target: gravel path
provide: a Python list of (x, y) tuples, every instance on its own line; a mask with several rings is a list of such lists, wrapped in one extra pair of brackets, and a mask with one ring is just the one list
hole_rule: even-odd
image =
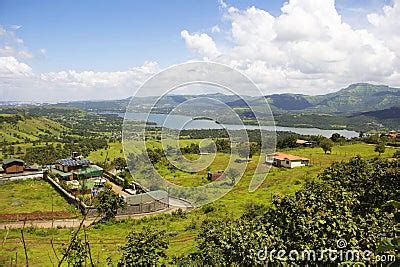
[[(183, 210), (189, 210), (193, 207), (186, 201), (174, 198), (170, 198), (170, 207), (166, 209), (154, 212), (149, 213), (126, 215), (120, 215), (116, 217), (116, 220), (122, 220), (130, 218), (139, 219), (145, 217), (152, 216), (165, 213), (171, 213), (179, 208)], [(50, 220), (38, 220), (26, 221), (25, 227), (48, 228), (59, 227), (64, 228), (71, 228), (78, 227), (82, 219), (76, 218), (78, 219), (55, 219), (54, 221)], [(14, 222), (8, 222), (0, 223), (0, 229), (10, 229), (23, 228), (24, 222), (22, 221), (18, 221)], [(84, 226), (88, 226), (94, 223), (95, 221), (101, 218), (87, 218), (84, 223)]]

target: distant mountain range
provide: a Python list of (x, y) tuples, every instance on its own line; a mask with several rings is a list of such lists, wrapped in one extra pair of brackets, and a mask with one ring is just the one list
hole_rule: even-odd
[[(185, 110), (176, 109), (175, 112), (190, 116), (207, 116), (217, 113), (223, 123), (230, 123), (223, 120), (227, 118), (222, 111), (210, 108), (210, 99), (217, 100), (233, 108), (247, 123), (251, 124), (253, 113), (247, 108), (246, 102), (257, 110), (257, 106), (265, 105), (265, 100), (267, 100), (274, 115), (275, 123), (282, 126), (307, 127), (315, 127), (323, 129), (351, 129), (359, 131), (367, 131), (385, 128), (392, 129), (400, 129), (400, 88), (395, 88), (383, 85), (376, 85), (365, 83), (357, 83), (333, 93), (313, 96), (298, 94), (276, 94), (259, 97), (245, 96), (241, 99), (237, 96), (220, 94), (192, 95), (169, 95), (161, 98), (153, 96), (134, 98), (129, 109), (133, 112), (147, 112), (152, 108), (153, 113), (168, 113), (184, 102), (195, 99)], [(54, 104), (42, 104), (43, 107), (76, 108), (92, 112), (109, 112), (124, 113), (131, 100), (131, 98), (116, 100), (92, 101), (76, 101)], [(159, 99), (156, 108), (151, 106)], [(0, 105), (11, 105), (7, 102)]]
[[(288, 112), (307, 113), (346, 114), (358, 114), (364, 112), (375, 111), (387, 109), (394, 107), (400, 107), (400, 88), (395, 88), (383, 85), (376, 85), (365, 83), (357, 83), (349, 86), (336, 92), (323, 95), (312, 96), (299, 94), (276, 94), (265, 96), (271, 107), (274, 113), (284, 113)], [(78, 101), (56, 104), (56, 106), (80, 108), (80, 109), (98, 111), (124, 111), (131, 98), (126, 99), (98, 101)], [(256, 106), (263, 103), (262, 98), (247, 96), (242, 99), (232, 95), (214, 94), (208, 94), (203, 96), (221, 101), (232, 107), (242, 107), (246, 105), (244, 100), (252, 105)], [(198, 97), (200, 95), (170, 95), (163, 98), (158, 104), (159, 109), (167, 108), (171, 108), (188, 100)], [(154, 102), (158, 97), (144, 97), (135, 99), (135, 103), (138, 107), (145, 106)]]

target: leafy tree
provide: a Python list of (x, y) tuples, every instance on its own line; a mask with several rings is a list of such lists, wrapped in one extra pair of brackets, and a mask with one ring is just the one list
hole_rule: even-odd
[(261, 232), (259, 226), (250, 221), (241, 219), (237, 220), (227, 219), (206, 220), (201, 227), (197, 238), (198, 242), (198, 246), (197, 251), (188, 255), (188, 256), (179, 258), (175, 260), (178, 265), (191, 266), (246, 266), (259, 265), (257, 257), (257, 250), (265, 245), (265, 241), (269, 238)]
[(217, 139), (215, 142), (216, 147), (218, 152), (226, 153), (230, 153), (231, 151), (231, 144), (230, 140), (226, 139)]
[(94, 203), (96, 209), (100, 214), (104, 214), (104, 218), (105, 220), (109, 220), (114, 219), (117, 214), (118, 209), (124, 209), (126, 204), (123, 198), (118, 195), (111, 189), (106, 187), (105, 189), (98, 194), (96, 198)]
[(261, 148), (261, 144), (259, 143), (250, 143), (250, 159), (253, 155), (257, 154), (260, 154)]
[(114, 165), (117, 170), (122, 170), (126, 168), (127, 166), (127, 164), (125, 159), (121, 157), (118, 157), (114, 159), (112, 165)]
[(331, 137), (330, 138), (333, 142), (337, 143), (338, 142), (343, 142), (346, 138), (342, 136), (338, 133), (333, 133)]
[(386, 147), (384, 142), (380, 142), (375, 146), (375, 150), (373, 150), (379, 154), (380, 157), (381, 154), (385, 152)]
[(393, 155), (394, 158), (398, 158), (399, 160), (400, 156), (400, 150), (397, 150)]
[(199, 145), (195, 143), (191, 143), (191, 144), (181, 149), (182, 151), (182, 153), (193, 154), (200, 154), (200, 150)]
[(250, 158), (253, 156), (250, 153), (250, 148), (248, 143), (240, 143), (239, 145), (238, 143), (237, 149), (239, 156), (243, 158)]
[(330, 153), (331, 153), (333, 145), (333, 142), (332, 141), (328, 139), (325, 139), (320, 142), (320, 146), (323, 150), (326, 155), (328, 151)]
[(296, 140), (297, 141), (298, 137), (299, 136), (295, 135), (290, 134), (292, 135), (281, 137), (283, 138), (278, 138), (277, 145), (278, 148), (293, 148), (297, 146)]
[(149, 149), (147, 149), (147, 154), (148, 158), (152, 164), (155, 164), (159, 162), (163, 156), (163, 153), (161, 149), (157, 148), (155, 150)]
[(168, 247), (169, 241), (165, 231), (156, 231), (151, 228), (144, 228), (143, 230), (138, 232), (134, 231), (130, 233), (127, 237), (127, 243), (122, 248), (122, 256), (119, 262), (119, 266), (156, 266), (160, 265), (161, 260), (167, 258), (165, 251)]
[[(65, 257), (66, 261), (67, 261), (69, 266), (79, 267), (84, 265), (85, 261), (88, 259), (89, 255), (88, 243), (83, 241), (82, 240), (79, 236), (75, 236), (77, 237), (71, 239), (70, 244), (69, 243), (67, 247), (62, 248), (62, 256)], [(73, 233), (72, 236), (74, 237)]]
[(231, 180), (231, 184), (234, 185), (237, 179), (239, 178), (240, 174), (238, 170), (231, 168), (229, 168), (226, 172), (226, 176)]

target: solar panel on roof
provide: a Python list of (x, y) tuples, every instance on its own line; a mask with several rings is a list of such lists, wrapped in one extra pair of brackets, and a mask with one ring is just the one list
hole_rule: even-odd
[(91, 163), (90, 160), (81, 160), (65, 159), (59, 159), (61, 160), (57, 160), (56, 163), (66, 166), (74, 166), (89, 165)]

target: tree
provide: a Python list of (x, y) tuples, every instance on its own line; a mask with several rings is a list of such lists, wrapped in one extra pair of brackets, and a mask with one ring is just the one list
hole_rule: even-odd
[(126, 168), (127, 166), (126, 160), (124, 158), (120, 157), (114, 159), (112, 165), (114, 165), (117, 170), (122, 170)]
[(299, 136), (291, 134), (287, 136), (286, 135), (282, 136), (283, 137), (278, 136), (277, 145), (278, 148), (293, 148), (298, 146), (296, 142)]
[(230, 153), (231, 151), (231, 144), (230, 140), (226, 139), (217, 139), (215, 142), (216, 147), (218, 152), (226, 153)]
[(126, 204), (123, 198), (118, 195), (111, 189), (106, 187), (105, 189), (98, 194), (95, 200), (95, 204), (94, 205), (96, 209), (100, 214), (104, 214), (104, 218), (105, 220), (109, 220), (114, 219), (117, 214), (118, 209), (124, 209)]
[(373, 150), (379, 154), (379, 156), (383, 153), (385, 152), (385, 144), (384, 142), (380, 142), (375, 146), (375, 150)]
[(393, 155), (394, 158), (398, 158), (399, 160), (400, 156), (400, 150), (397, 150)]
[(342, 136), (338, 133), (333, 133), (331, 137), (330, 138), (333, 142), (338, 143), (336, 142), (341, 142), (345, 140), (345, 137)]
[(240, 157), (245, 158), (251, 158), (252, 156), (249, 144), (247, 143), (241, 143), (237, 145), (237, 150)]
[(145, 228), (141, 231), (134, 231), (130, 233), (127, 237), (127, 243), (122, 248), (122, 256), (119, 262), (119, 266), (156, 266), (160, 265), (160, 260), (167, 257), (165, 251), (168, 247), (169, 242), (168, 237), (164, 231), (156, 231), (151, 228)]
[(231, 180), (231, 184), (234, 185), (237, 179), (240, 175), (239, 171), (235, 169), (231, 168), (226, 171), (226, 176)]
[(195, 143), (191, 143), (191, 144), (185, 147), (184, 147), (181, 149), (182, 153), (191, 154), (200, 154), (200, 150), (199, 145)]
[(62, 254), (65, 258), (68, 263), (68, 266), (84, 266), (85, 261), (88, 259), (89, 255), (89, 246), (88, 242), (83, 242), (79, 236), (74, 237), (73, 233), (72, 236), (71, 243), (62, 249)]
[(332, 141), (328, 139), (325, 139), (320, 142), (320, 146), (323, 150), (325, 154), (327, 154), (328, 150), (330, 154), (333, 146), (333, 142)]

